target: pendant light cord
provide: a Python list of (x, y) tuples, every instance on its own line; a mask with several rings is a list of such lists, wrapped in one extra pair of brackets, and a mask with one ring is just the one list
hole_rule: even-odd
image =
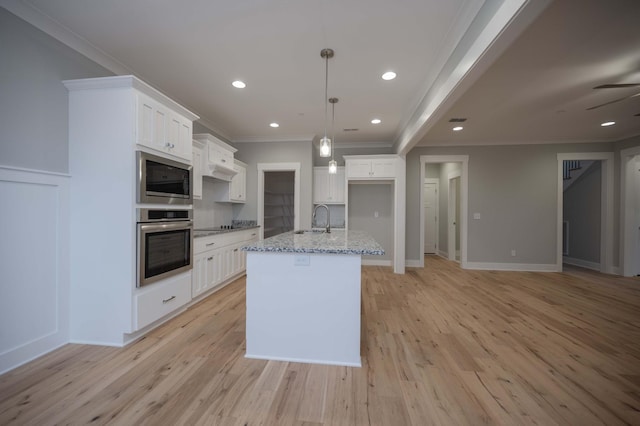
[(335, 140), (335, 103), (338, 101), (335, 98), (333, 103), (332, 101), (332, 141), (331, 158), (332, 162), (334, 160)]
[(324, 96), (325, 110), (325, 117), (324, 136), (326, 140), (327, 134), (327, 126), (328, 104), (328, 67), (329, 57), (328, 53), (325, 57), (325, 92)]

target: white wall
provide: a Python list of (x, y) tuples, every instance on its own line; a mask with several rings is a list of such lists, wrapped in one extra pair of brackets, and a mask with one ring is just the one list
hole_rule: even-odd
[(0, 331), (0, 374), (68, 342), (69, 338), (70, 301), (69, 294), (69, 180), (67, 176), (11, 169), (0, 167), (0, 198), (6, 208), (0, 209)]

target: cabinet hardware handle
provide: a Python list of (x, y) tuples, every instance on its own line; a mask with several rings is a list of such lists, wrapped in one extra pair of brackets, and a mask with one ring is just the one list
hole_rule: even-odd
[(174, 295), (167, 299), (163, 299), (162, 303), (165, 304), (176, 298), (176, 296)]
[(234, 249), (234, 252), (237, 252), (238, 250), (238, 248)]
[(221, 160), (223, 163), (226, 162), (226, 159), (221, 159)]
[(213, 256), (209, 257), (207, 259), (208, 261), (213, 260)]
[(255, 236), (256, 236), (256, 233), (253, 233), (250, 235)]
[(207, 248), (209, 246), (215, 245), (215, 243), (210, 243), (206, 244)]

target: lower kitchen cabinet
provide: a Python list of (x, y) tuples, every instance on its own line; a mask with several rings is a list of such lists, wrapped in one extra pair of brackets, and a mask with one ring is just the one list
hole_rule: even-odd
[(161, 283), (155, 284), (146, 289), (142, 289), (135, 296), (135, 322), (134, 327), (137, 331), (188, 303), (191, 299), (190, 285), (192, 281), (192, 275), (190, 271), (165, 280)]
[(241, 250), (242, 246), (258, 239), (258, 231), (256, 227), (251, 229), (225, 233), (194, 239), (194, 265), (192, 278), (191, 297), (195, 298), (219, 286), (244, 273), (246, 266), (246, 253)]

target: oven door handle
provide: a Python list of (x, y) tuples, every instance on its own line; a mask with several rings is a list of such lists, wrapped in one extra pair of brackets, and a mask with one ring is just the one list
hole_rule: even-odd
[(140, 230), (144, 232), (155, 232), (159, 231), (180, 230), (189, 229), (193, 228), (193, 221), (177, 221), (175, 222), (149, 223), (139, 223)]

